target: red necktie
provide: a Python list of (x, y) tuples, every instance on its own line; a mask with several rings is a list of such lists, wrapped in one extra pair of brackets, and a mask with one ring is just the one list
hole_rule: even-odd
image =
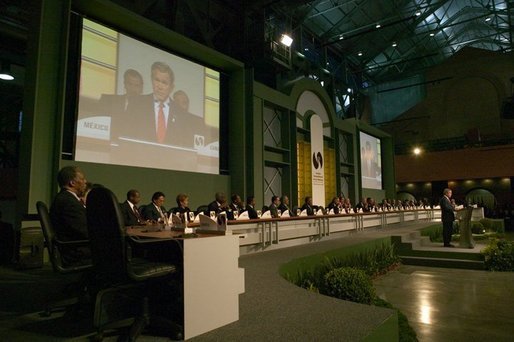
[(160, 102), (158, 115), (157, 130), (157, 140), (159, 143), (163, 143), (165, 139), (166, 133), (166, 126), (164, 112), (163, 108), (163, 104), (164, 103)]

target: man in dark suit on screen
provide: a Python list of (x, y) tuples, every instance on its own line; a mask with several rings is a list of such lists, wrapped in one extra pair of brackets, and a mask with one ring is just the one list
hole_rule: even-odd
[(205, 144), (201, 141), (204, 137), (204, 124), (203, 119), (186, 111), (173, 100), (169, 95), (173, 92), (175, 79), (173, 70), (166, 64), (162, 62), (154, 62), (151, 67), (151, 75), (153, 94), (142, 95), (137, 98), (134, 104), (130, 104), (129, 108), (131, 131), (129, 137), (149, 142), (188, 148), (192, 149), (196, 146)]
[(120, 136), (127, 135), (127, 130), (130, 126), (127, 116), (127, 111), (130, 105), (136, 98), (142, 94), (143, 88), (143, 79), (140, 73), (133, 69), (127, 69), (124, 73), (124, 83), (125, 95), (103, 94), (102, 95), (98, 103), (98, 110), (99, 114), (111, 116), (110, 134), (111, 140), (116, 140)]
[(443, 195), (440, 200), (441, 215), (443, 226), (443, 237), (444, 247), (455, 247), (450, 243), (453, 230), (453, 223), (455, 219), (454, 206), (451, 202), (452, 190), (447, 188), (443, 190)]

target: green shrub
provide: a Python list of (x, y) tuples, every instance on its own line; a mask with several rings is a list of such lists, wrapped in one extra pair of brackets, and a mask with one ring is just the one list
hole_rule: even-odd
[(460, 222), (458, 221), (454, 221), (453, 223), (453, 227), (452, 234), (460, 234)]
[(483, 225), (483, 224), (478, 221), (472, 221), (471, 223), (470, 221), (471, 227), (471, 232), (474, 234), (483, 234), (485, 233), (485, 229)]
[[(366, 243), (364, 250), (361, 245), (347, 247), (327, 253), (297, 259), (281, 266), (281, 275), (291, 282), (310, 291), (324, 294), (348, 300), (369, 304), (373, 303), (378, 306), (393, 308), (390, 304), (382, 300), (377, 300), (371, 281), (371, 277), (385, 273), (394, 265), (398, 264), (400, 260), (396, 252), (395, 246), (390, 244), (390, 239)], [(417, 341), (415, 332), (409, 325), (406, 317), (398, 310), (398, 324), (400, 341)]]
[(490, 231), (495, 232), (500, 234), (504, 234), (505, 233), (505, 229), (504, 220), (502, 219), (494, 219), (484, 218), (479, 221), (484, 227), (487, 231)]
[(424, 236), (429, 236), (431, 242), (442, 242), (443, 240), (443, 236), (442, 232), (443, 230), (442, 225), (438, 224), (437, 225), (433, 225), (425, 228), (421, 230), (421, 235)]
[(375, 291), (371, 279), (364, 271), (348, 267), (342, 267), (330, 271), (324, 276), (324, 280), (322, 288), (320, 288), (320, 292), (327, 295), (341, 299), (366, 304), (372, 304), (375, 297)]
[(387, 308), (396, 310), (398, 315), (399, 338), (399, 342), (413, 342), (418, 341), (416, 332), (409, 324), (409, 322), (407, 318), (400, 310), (396, 308), (388, 302), (378, 297), (376, 297), (374, 301), (375, 306)]
[(506, 240), (492, 240), (489, 244), (485, 249), (480, 252), (484, 256), (486, 269), (493, 271), (514, 271), (514, 242)]

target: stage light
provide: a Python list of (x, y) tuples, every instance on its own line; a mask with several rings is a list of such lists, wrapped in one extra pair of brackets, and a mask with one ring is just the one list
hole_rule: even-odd
[(288, 47), (290, 47), (293, 41), (293, 40), (290, 36), (286, 34), (282, 34), (281, 37), (280, 42), (284, 45)]
[(380, 22), (379, 24), (378, 22), (375, 27), (377, 28), (375, 29), (379, 29), (381, 26)]
[(430, 37), (434, 37), (435, 35), (435, 33), (430, 33)]
[(422, 151), (420, 147), (416, 147), (413, 149), (413, 153), (416, 155), (420, 155), (422, 152)]
[(416, 11), (415, 14), (417, 16), (421, 16), (421, 11)]
[(358, 56), (362, 56), (364, 54), (362, 52), (358, 52)]
[(491, 17), (487, 17), (485, 20), (485, 22), (488, 22), (492, 20)]
[(0, 72), (0, 79), (8, 81), (14, 80), (14, 77), (10, 69), (10, 64), (6, 62), (2, 62), (2, 66)]
[(396, 47), (397, 45), (396, 41), (395, 43), (394, 41), (392, 44), (392, 47)]

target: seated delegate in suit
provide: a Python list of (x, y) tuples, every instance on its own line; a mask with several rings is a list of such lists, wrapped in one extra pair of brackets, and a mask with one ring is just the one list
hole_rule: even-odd
[(340, 210), (340, 201), (339, 197), (334, 197), (330, 203), (327, 207), (327, 211), (333, 210), (334, 214), (339, 214)]
[(150, 220), (156, 222), (161, 220), (165, 220), (165, 216), (166, 210), (163, 205), (165, 200), (165, 195), (161, 192), (155, 192), (152, 196), (152, 202), (144, 207), (141, 214), (145, 220)]
[(271, 199), (271, 203), (269, 207), (269, 208), (272, 218), (276, 218), (280, 217), (278, 213), (278, 207), (280, 204), (280, 200), (279, 196), (274, 195)]
[(231, 197), (231, 202), (229, 206), (229, 209), (235, 212), (240, 213), (243, 211), (244, 211), (244, 206), (240, 197), (238, 194), (233, 194)]
[(195, 145), (195, 135), (201, 136), (205, 136), (204, 130), (206, 129), (203, 118), (187, 112), (170, 97), (175, 85), (175, 78), (173, 70), (166, 64), (162, 62), (154, 62), (151, 67), (152, 94), (138, 96), (134, 103), (129, 106), (128, 110), (130, 117), (130, 125), (132, 128), (129, 134), (130, 137), (154, 143), (157, 143), (194, 149)]
[(258, 218), (258, 214), (255, 208), (255, 197), (253, 196), (248, 196), (247, 199), (247, 203), (246, 210), (248, 213), (249, 219), (256, 219)]
[(226, 211), (228, 208), (225, 194), (221, 192), (217, 192), (215, 195), (215, 199), (213, 202), (209, 203), (208, 208), (207, 214), (209, 214), (212, 210), (217, 215), (223, 211)]
[(362, 212), (369, 212), (368, 205), (366, 198), (362, 198), (360, 202), (356, 204), (355, 208), (355, 212), (359, 212), (357, 211), (362, 210)]
[(309, 196), (305, 197), (305, 198), (303, 206), (301, 207), (301, 211), (306, 210), (306, 212), (308, 216), (312, 216), (315, 215), (314, 208), (313, 204), (312, 197)]
[(294, 216), (297, 214), (293, 212), (292, 212), (290, 208), (289, 207), (289, 200), (288, 196), (284, 195), (280, 198), (280, 204), (278, 207), (279, 210), (281, 210), (281, 213), (288, 211), (290, 216)]
[[(57, 179), (58, 183), (61, 190), (55, 197), (50, 208), (50, 219), (55, 230), (57, 239), (63, 241), (67, 241), (88, 240), (88, 235), (86, 209), (81, 199), (85, 192), (86, 188), (86, 178), (80, 169), (75, 166), (65, 166), (58, 172)], [(64, 263), (71, 265), (79, 264), (83, 263), (90, 258), (90, 251), (88, 247), (75, 247), (61, 250)]]
[(123, 216), (124, 224), (127, 226), (143, 225), (145, 222), (141, 214), (137, 205), (140, 203), (140, 194), (138, 190), (133, 189), (128, 191), (126, 197), (126, 201), (121, 204), (121, 211)]

